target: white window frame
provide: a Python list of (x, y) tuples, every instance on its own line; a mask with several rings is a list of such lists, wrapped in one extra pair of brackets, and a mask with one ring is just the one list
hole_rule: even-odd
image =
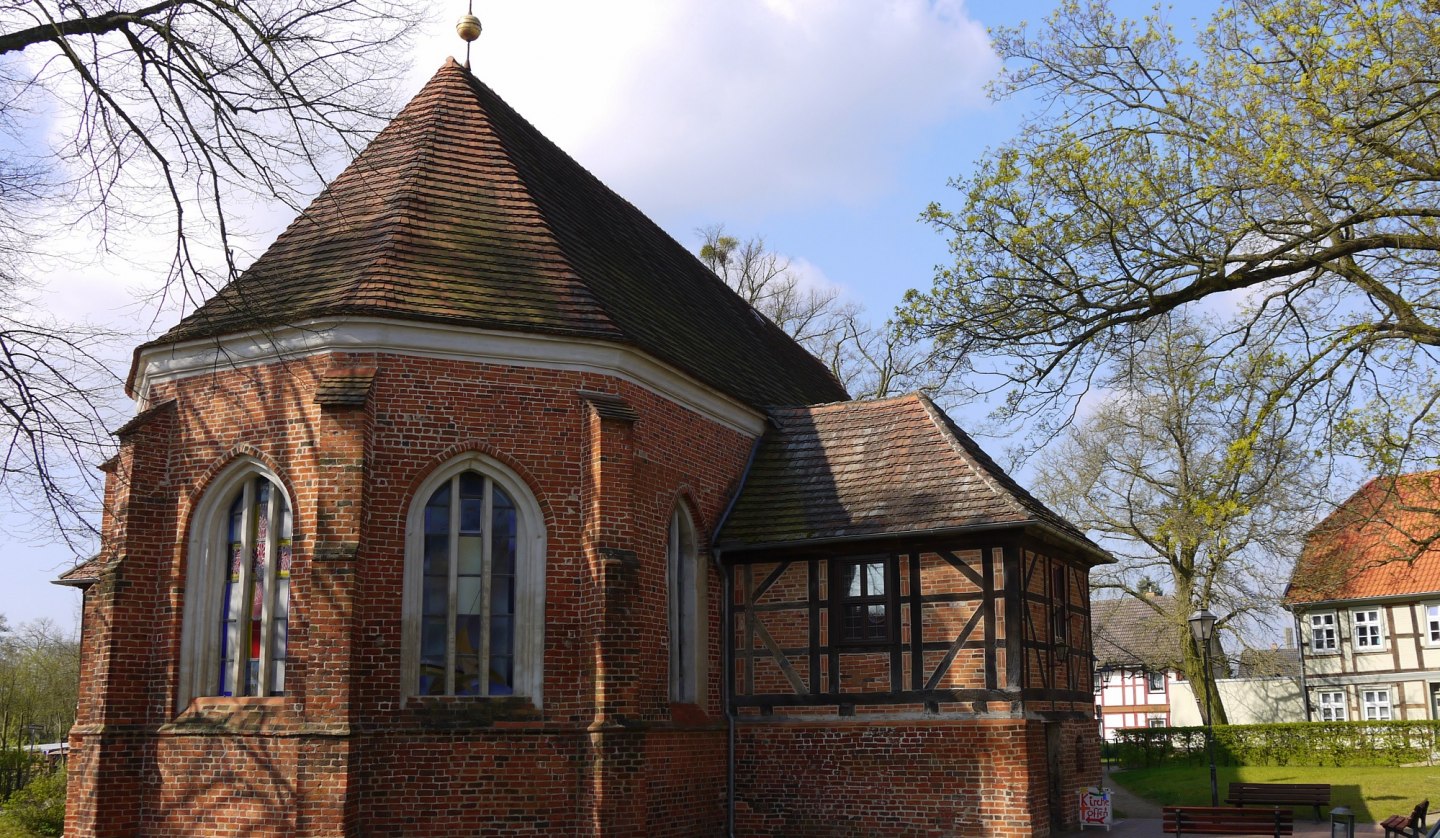
[[(186, 555), (186, 582), (176, 707), (181, 711), (195, 698), (218, 695), (218, 674), (221, 639), (220, 616), (223, 612), (225, 583), (231, 560), (228, 538), (230, 511), (237, 492), (246, 491), (254, 478), (263, 478), (271, 484), (272, 505), (282, 499), (289, 507), (293, 523), (297, 518), (296, 505), (277, 475), (257, 459), (243, 456), (220, 472), (206, 489), (191, 513)], [(237, 695), (229, 697), (238, 701), (269, 698), (271, 673), (273, 585), (277, 574), (270, 573), (262, 600), (259, 687), (256, 695)], [(276, 567), (277, 519), (271, 514), (272, 529), (267, 539), (271, 567)], [(231, 684), (243, 684), (241, 666), (245, 658), (237, 653), (236, 670), (230, 673)], [(250, 563), (247, 556), (242, 573), (248, 575)], [(290, 616), (294, 617), (294, 600), (290, 600)]]
[[(1162, 694), (1166, 692), (1166, 682), (1167, 680), (1165, 671), (1147, 671), (1145, 674), (1146, 688), (1148, 693), (1155, 694)], [(1156, 685), (1156, 679), (1158, 679), (1158, 688)]]
[(1316, 708), (1320, 721), (1348, 721), (1348, 711), (1345, 693), (1341, 690), (1319, 690), (1316, 695)]
[[(422, 698), (416, 694), (419, 679), (421, 618), (423, 607), (424, 513), (430, 497), (443, 485), (462, 472), (474, 471), (490, 479), (507, 494), (516, 507), (516, 599), (513, 695), (529, 698), (538, 709), (543, 703), (544, 616), (546, 561), (546, 531), (541, 507), (525, 482), (501, 461), (473, 451), (446, 462), (421, 483), (411, 499), (406, 528), (401, 658), (401, 704)], [(485, 701), (487, 697), (467, 696), (446, 700)]]
[[(1387, 634), (1385, 630), (1384, 609), (1377, 607), (1369, 608), (1353, 609), (1351, 613), (1352, 645), (1357, 653), (1381, 652), (1387, 649)], [(1373, 615), (1373, 619), (1362, 619), (1362, 615)]]
[[(1312, 652), (1319, 654), (1327, 654), (1338, 653), (1339, 647), (1338, 618), (1336, 612), (1319, 612), (1308, 614), (1308, 622), (1310, 633), (1310, 647)], [(1326, 639), (1323, 646), (1321, 642), (1322, 638)]]
[(1390, 689), (1386, 687), (1360, 689), (1361, 709), (1361, 718), (1366, 721), (1385, 721), (1394, 719), (1394, 708)]
[(1440, 646), (1440, 602), (1429, 602), (1421, 605), (1422, 635), (1427, 646)]
[(706, 664), (708, 646), (706, 614), (708, 573), (699, 553), (697, 534), (693, 517), (684, 503), (677, 503), (673, 509), (667, 533), (667, 582), (670, 648), (670, 701), (677, 703), (699, 703), (705, 698)]

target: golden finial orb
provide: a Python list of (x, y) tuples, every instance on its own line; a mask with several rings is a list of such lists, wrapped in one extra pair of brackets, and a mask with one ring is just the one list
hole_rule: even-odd
[(477, 17), (472, 14), (467, 13), (460, 18), (456, 25), (456, 30), (459, 35), (467, 44), (476, 40), (480, 35), (482, 31), (481, 23)]

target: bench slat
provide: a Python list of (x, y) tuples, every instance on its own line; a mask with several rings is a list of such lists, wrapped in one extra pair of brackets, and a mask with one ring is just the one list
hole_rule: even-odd
[(1164, 807), (1162, 831), (1168, 834), (1252, 834), (1293, 835), (1293, 811), (1286, 809), (1242, 809), (1223, 807)]

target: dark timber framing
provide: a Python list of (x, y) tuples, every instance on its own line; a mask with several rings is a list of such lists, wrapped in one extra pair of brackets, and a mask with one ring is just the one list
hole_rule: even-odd
[[(897, 544), (857, 543), (846, 549), (767, 550), (728, 555), (726, 568), (736, 595), (731, 603), (725, 647), (733, 662), (733, 708), (758, 708), (764, 716), (776, 708), (834, 706), (846, 715), (859, 705), (922, 705), (928, 712), (938, 712), (941, 704), (971, 703), (980, 712), (992, 701), (1013, 712), (1021, 701), (1070, 705), (1094, 701), (1088, 682), (1075, 667), (1089, 662), (1089, 613), (1083, 592), (1085, 567), (1054, 543), (1012, 533), (1007, 537), (979, 540), (915, 540)], [(882, 560), (885, 564), (887, 640), (862, 646), (830, 639), (837, 618), (834, 570), (840, 563)], [(843, 661), (851, 655), (885, 659), (887, 690), (845, 690), (841, 679)], [(971, 604), (975, 607), (953, 635), (925, 640), (926, 606)], [(962, 590), (926, 592), (919, 583), (926, 555), (937, 557), (968, 583)], [(942, 687), (962, 653), (978, 652), (979, 683), (969, 688)], [(757, 663), (766, 661), (769, 683), (783, 690), (757, 691)], [(1060, 620), (1065, 620), (1066, 646), (1062, 653), (1050, 640)], [(771, 629), (781, 615), (791, 615), (789, 635)], [(805, 573), (804, 584), (791, 587), (786, 574)], [(1056, 590), (1057, 574), (1064, 572), (1064, 591)], [(777, 588), (786, 594), (767, 601)], [(1062, 603), (1055, 597), (1077, 593)]]

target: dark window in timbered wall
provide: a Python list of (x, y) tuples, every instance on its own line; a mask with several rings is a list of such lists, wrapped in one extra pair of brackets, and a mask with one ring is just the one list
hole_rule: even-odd
[(883, 559), (873, 557), (859, 560), (837, 561), (834, 566), (832, 594), (832, 624), (838, 629), (834, 641), (839, 645), (866, 645), (887, 643), (890, 639), (890, 598), (886, 582), (886, 564)]
[(1069, 643), (1069, 614), (1067, 576), (1066, 571), (1063, 566), (1053, 568), (1052, 579), (1052, 644), (1057, 645)]

